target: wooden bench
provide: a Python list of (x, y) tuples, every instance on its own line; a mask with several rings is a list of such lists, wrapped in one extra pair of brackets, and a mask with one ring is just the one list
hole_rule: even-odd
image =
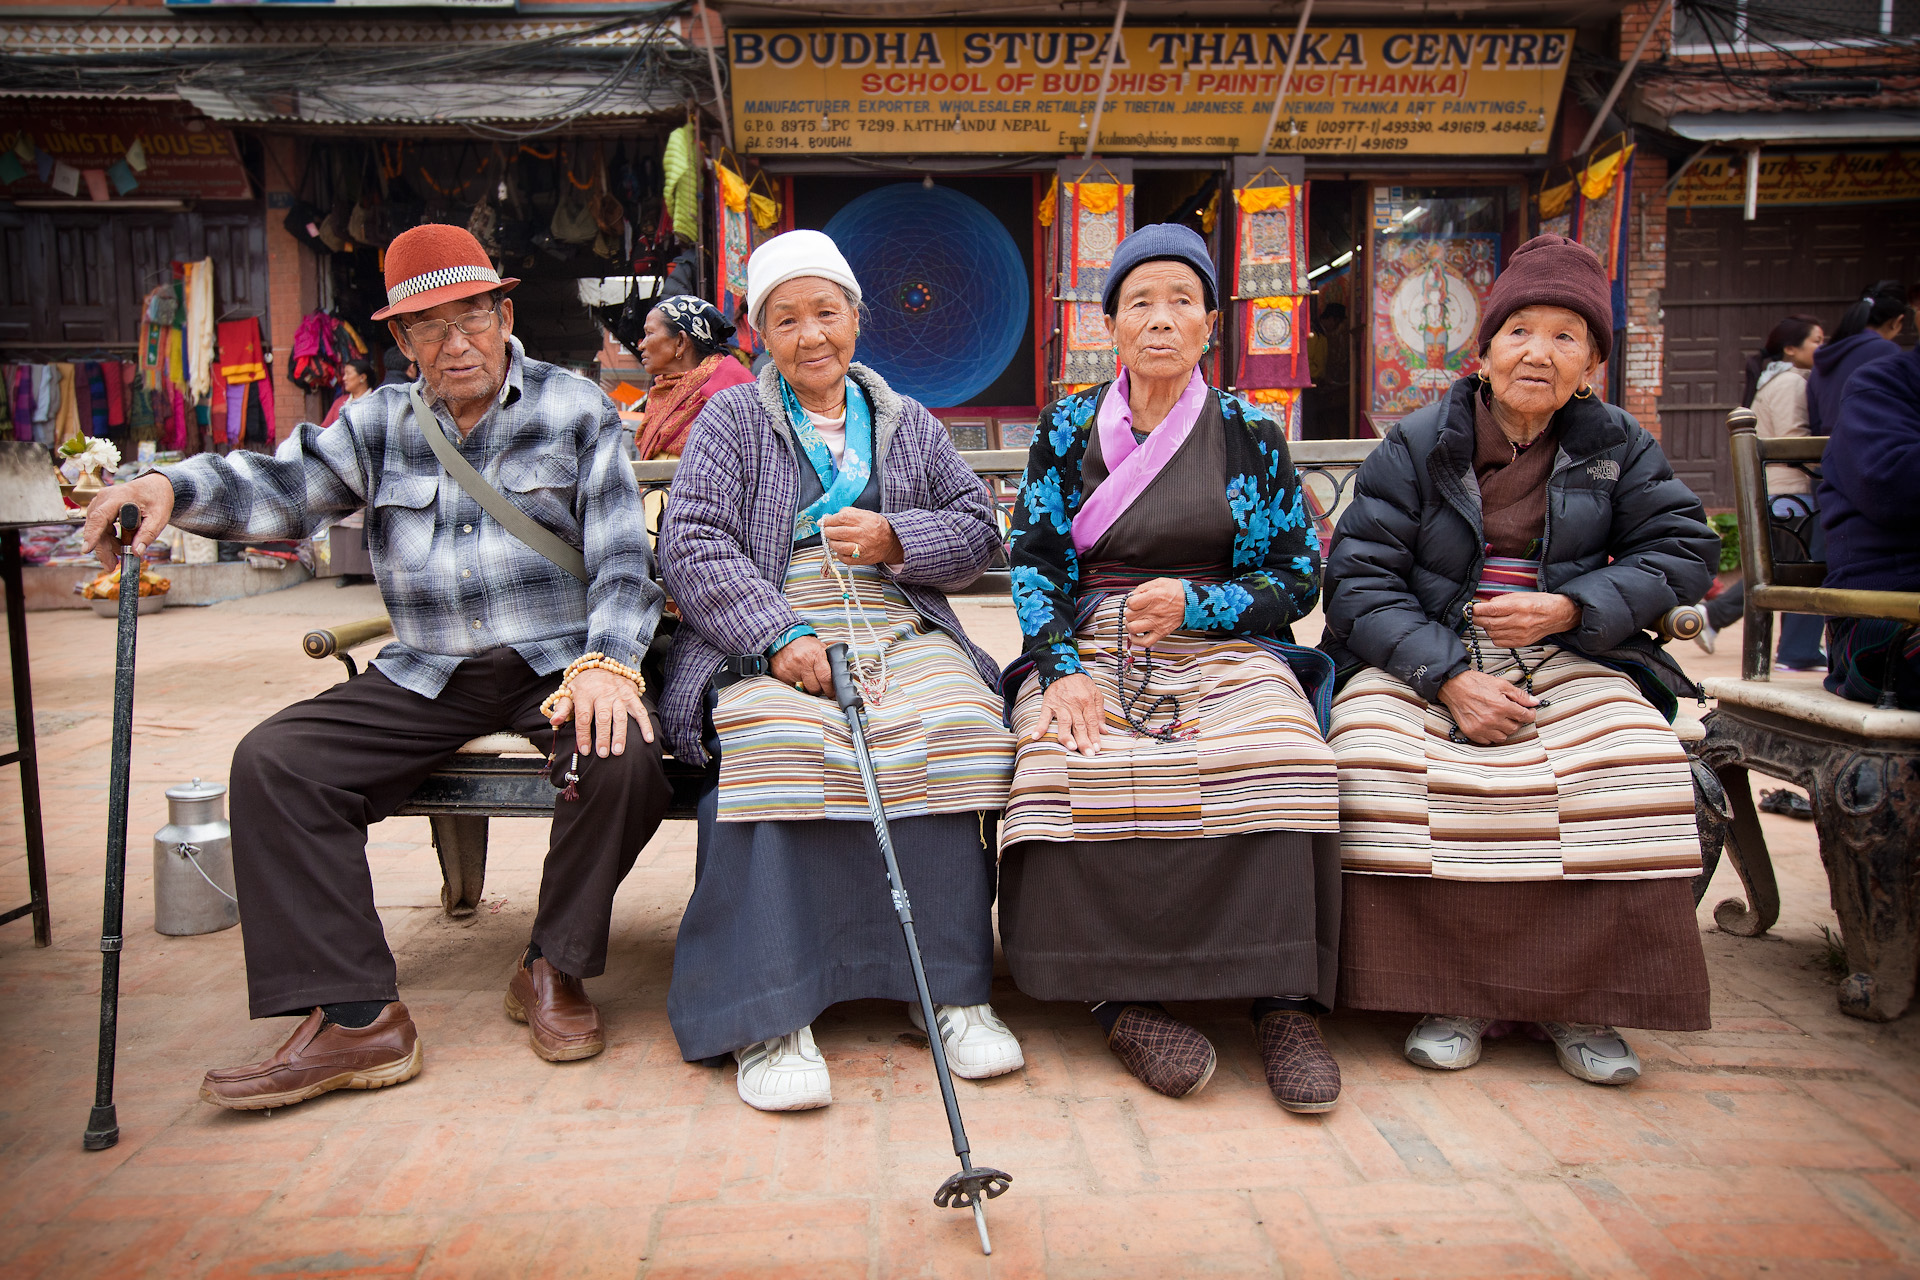
[[(452, 917), (471, 915), (483, 895), (490, 818), (501, 817), (546, 817), (552, 813), (555, 793), (544, 773), (544, 757), (522, 735), (492, 734), (467, 743), (453, 761), (429, 777), (396, 812), (398, 816), (427, 816), (443, 874), (442, 907)], [(1330, 528), (1350, 502), (1352, 473), (1378, 443), (1374, 440), (1294, 442), (1289, 451), (1325, 527)], [(307, 633), (302, 646), (311, 658), (339, 657), (351, 675), (358, 673), (351, 650), (392, 634), (385, 616)], [(1027, 456), (1024, 450), (965, 451), (961, 454), (994, 491), (1004, 534), (1011, 529), (1010, 509)], [(666, 770), (674, 792), (668, 819), (691, 820), (706, 780), (705, 771), (667, 757)], [(657, 520), (661, 504), (652, 498), (670, 487), (676, 461), (635, 462), (634, 468), (653, 520)], [(1710, 859), (1695, 888), (1697, 901), (1719, 857), (1721, 823), (1709, 806), (1701, 808), (1703, 855)], [(1668, 636), (1686, 639), (1699, 633), (1705, 614), (1690, 605), (1671, 612), (1661, 625)], [(1003, 557), (961, 594), (1006, 597), (1011, 589)], [(1703, 733), (1698, 723), (1684, 717), (1674, 726), (1690, 750)]]
[(1705, 682), (1717, 708), (1705, 718), (1706, 734), (1698, 753), (1723, 782), (1732, 811), (1727, 848), (1747, 897), (1723, 900), (1715, 909), (1715, 920), (1725, 932), (1751, 937), (1765, 933), (1779, 918), (1780, 894), (1748, 782), (1750, 769), (1803, 787), (1807, 792), (1850, 972), (1838, 991), (1839, 1006), (1846, 1014), (1882, 1022), (1899, 1016), (1912, 1001), (1920, 958), (1920, 837), (1920, 713), (1850, 701), (1815, 685), (1771, 681), (1774, 612), (1885, 619), (1920, 625), (1920, 593), (1824, 589), (1824, 563), (1776, 563), (1764, 474), (1766, 463), (1816, 464), (1825, 452), (1826, 437), (1760, 438), (1752, 410), (1737, 409), (1728, 416), (1745, 593), (1742, 677)]

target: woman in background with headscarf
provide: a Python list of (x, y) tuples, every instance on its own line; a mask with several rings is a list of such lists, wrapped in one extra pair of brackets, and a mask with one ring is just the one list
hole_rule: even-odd
[(651, 377), (643, 423), (636, 441), (637, 456), (643, 460), (681, 455), (694, 420), (714, 395), (729, 387), (753, 381), (752, 374), (728, 352), (727, 343), (736, 330), (713, 305), (693, 295), (677, 295), (661, 301), (646, 315), (641, 350), (643, 366)]

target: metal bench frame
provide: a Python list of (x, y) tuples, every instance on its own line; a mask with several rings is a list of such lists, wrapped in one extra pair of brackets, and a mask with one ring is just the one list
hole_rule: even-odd
[(1750, 769), (1801, 786), (1808, 794), (1850, 972), (1838, 992), (1839, 1008), (1852, 1016), (1883, 1022), (1898, 1017), (1913, 999), (1920, 948), (1920, 740), (1851, 732), (1784, 707), (1768, 709), (1731, 702), (1748, 685), (1770, 683), (1775, 611), (1920, 623), (1920, 594), (1823, 588), (1824, 563), (1774, 564), (1764, 469), (1767, 463), (1815, 464), (1824, 456), (1826, 437), (1759, 438), (1751, 409), (1736, 409), (1728, 417), (1745, 592), (1743, 680), (1708, 683), (1721, 700), (1705, 722), (1707, 732), (1698, 752), (1724, 783), (1732, 812), (1727, 849), (1745, 890), (1747, 900), (1725, 899), (1714, 910), (1719, 928), (1739, 936), (1760, 937), (1779, 919), (1780, 892), (1748, 783)]

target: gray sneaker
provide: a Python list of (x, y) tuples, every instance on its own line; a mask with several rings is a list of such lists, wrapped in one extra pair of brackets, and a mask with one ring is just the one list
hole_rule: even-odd
[(1405, 1057), (1415, 1065), (1440, 1070), (1460, 1070), (1473, 1066), (1480, 1058), (1483, 1032), (1491, 1025), (1492, 1019), (1454, 1016), (1430, 1015), (1421, 1020), (1408, 1035), (1404, 1048)]
[(1641, 1073), (1641, 1065), (1635, 1053), (1615, 1028), (1603, 1025), (1542, 1022), (1540, 1026), (1554, 1041), (1559, 1065), (1571, 1075), (1586, 1082), (1604, 1085), (1624, 1085), (1637, 1080)]

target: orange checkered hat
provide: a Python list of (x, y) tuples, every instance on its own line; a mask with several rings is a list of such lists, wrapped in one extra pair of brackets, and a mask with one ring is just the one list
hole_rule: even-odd
[(374, 313), (372, 319), (383, 320), (398, 314), (422, 312), (445, 303), (517, 286), (519, 279), (500, 277), (480, 242), (465, 228), (446, 224), (426, 224), (409, 229), (395, 238), (386, 250), (384, 273), (389, 305)]

